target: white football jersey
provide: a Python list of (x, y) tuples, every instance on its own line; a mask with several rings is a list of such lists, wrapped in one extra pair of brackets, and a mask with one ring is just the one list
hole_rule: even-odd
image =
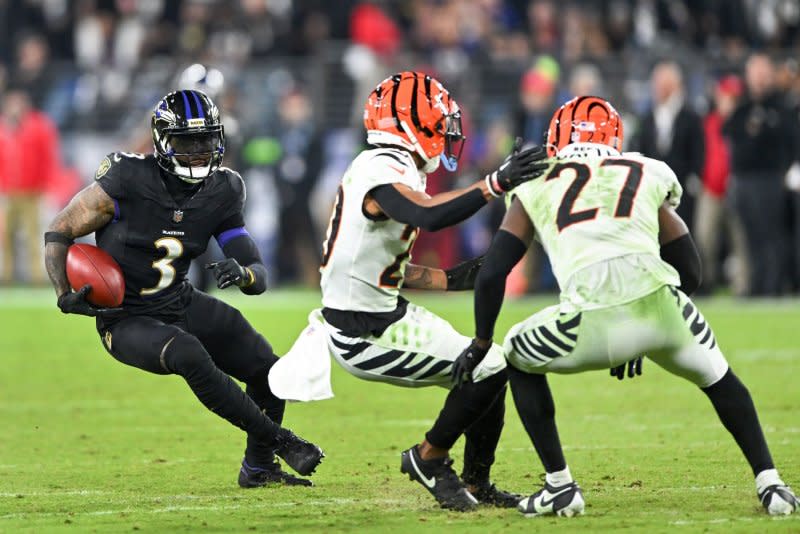
[(618, 305), (646, 295), (665, 285), (681, 285), (677, 272), (660, 258), (658, 211), (664, 200), (676, 207), (680, 200), (682, 189), (673, 171), (663, 162), (635, 153), (621, 153), (604, 145), (582, 143), (565, 146), (542, 177), (521, 185), (512, 192), (519, 198), (534, 225), (537, 238), (546, 250), (560, 287), (562, 310), (590, 309)]
[(345, 173), (339, 188), (323, 249), (321, 276), (322, 302), (325, 307), (347, 311), (385, 312), (395, 310), (406, 265), (410, 258), (413, 245), (418, 233), (418, 228), (395, 221), (386, 217), (374, 218), (362, 209), (365, 195), (379, 185), (401, 183), (416, 191), (425, 191), (426, 175), (418, 170), (411, 154), (402, 150), (387, 148), (376, 148), (363, 151), (355, 159)]

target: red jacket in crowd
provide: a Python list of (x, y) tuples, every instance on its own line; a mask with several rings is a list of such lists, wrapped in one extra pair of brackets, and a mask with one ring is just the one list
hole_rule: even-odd
[(28, 111), (15, 129), (0, 122), (0, 194), (43, 194), (58, 177), (60, 162), (58, 132), (53, 122), (44, 113), (36, 111)]
[(724, 196), (727, 189), (730, 167), (730, 155), (728, 146), (722, 134), (723, 117), (716, 111), (712, 111), (704, 118), (704, 124), (706, 156), (702, 174), (704, 189), (717, 198)]

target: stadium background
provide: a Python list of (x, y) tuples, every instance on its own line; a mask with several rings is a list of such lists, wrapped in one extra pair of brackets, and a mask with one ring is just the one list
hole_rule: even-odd
[[(800, 87), (796, 56), (800, 38), (800, 2), (793, 0), (754, 2), (743, 0), (666, 1), (652, 0), (555, 1), (539, 0), (336, 1), (246, 0), (231, 3), (209, 0), (7, 0), (0, 2), (2, 18), (0, 84), (6, 95), (23, 90), (51, 121), (60, 136), (43, 145), (17, 134), (7, 109), (0, 133), (0, 153), (5, 179), (0, 176), (0, 249), (6, 258), (0, 274), (4, 283), (44, 283), (44, 274), (30, 240), (75, 191), (90, 181), (101, 157), (114, 150), (150, 152), (148, 113), (156, 101), (168, 91), (189, 86), (208, 91), (222, 108), (228, 142), (225, 164), (241, 172), (248, 186), (247, 221), (276, 284), (316, 285), (319, 250), (337, 181), (363, 142), (361, 111), (365, 97), (378, 81), (395, 71), (414, 67), (434, 74), (444, 82), (465, 110), (468, 142), (458, 174), (437, 173), (428, 181), (431, 194), (470, 181), (498, 165), (516, 134), (539, 143), (553, 109), (577, 92), (591, 92), (611, 99), (626, 118), (626, 148), (641, 148), (642, 119), (653, 106), (651, 71), (658, 60), (676, 60), (683, 72), (686, 105), (702, 118), (710, 112), (720, 79), (741, 74), (751, 51), (767, 51), (775, 61), (777, 87), (796, 124)], [(754, 263), (779, 263), (779, 287), (761, 290), (743, 281), (746, 255), (725, 237), (709, 271), (722, 283), (706, 284), (705, 291), (732, 284), (734, 294), (781, 294), (798, 290), (800, 271), (794, 250), (800, 249), (800, 185), (782, 190), (781, 218), (770, 223), (779, 254), (752, 254)], [(422, 237), (415, 250), (415, 261), (446, 266), (484, 251), (503, 209), (497, 204), (457, 228)], [(518, 276), (513, 291), (554, 290), (554, 281), (541, 254), (533, 254), (524, 276)], [(20, 216), (15, 199), (38, 203), (38, 227), (29, 233), (33, 218)], [(701, 170), (679, 177), (695, 200), (701, 196)], [(726, 224), (738, 216), (731, 208), (707, 232), (727, 237)], [(781, 181), (792, 162), (787, 160), (770, 179)], [(23, 178), (14, 178), (14, 168), (36, 169)], [(43, 157), (48, 150), (57, 150), (57, 157)], [(720, 157), (707, 149), (705, 158)]]
[[(79, 187), (90, 182), (103, 155), (113, 150), (150, 151), (147, 114), (159, 97), (183, 84), (198, 84), (220, 103), (229, 140), (227, 164), (241, 171), (249, 187), (248, 228), (257, 237), (277, 283), (289, 286), (253, 299), (232, 290), (214, 293), (235, 305), (284, 355), (319, 301), (316, 257), (336, 182), (363, 140), (359, 115), (366, 93), (389, 72), (412, 67), (427, 70), (443, 79), (467, 113), (469, 141), (458, 177), (468, 182), (499, 163), (519, 129), (522, 89), (545, 116), (529, 120), (531, 132), (543, 127), (557, 102), (570, 96), (572, 78), (599, 85), (595, 92), (611, 98), (624, 115), (630, 143), (651, 104), (651, 68), (661, 57), (676, 59), (683, 68), (689, 105), (703, 116), (727, 74), (741, 75), (751, 50), (768, 50), (776, 61), (783, 96), (790, 106), (800, 93), (796, 65), (800, 0), (641, 1), (416, 0), (388, 2), (260, 0), (234, 2), (146, 0), (0, 0), (1, 100), (27, 92), (49, 119), (35, 122), (47, 143), (33, 148), (19, 145), (4, 111), (0, 129), (0, 227), (13, 206), (34, 205), (34, 224), (23, 224), (15, 239), (22, 253), (13, 272), (1, 264), (0, 324), (0, 532), (392, 531), (481, 533), (544, 530), (559, 532), (798, 532), (798, 514), (785, 520), (766, 517), (756, 498), (747, 464), (699, 391), (647, 362), (642, 377), (617, 383), (604, 372), (550, 378), (559, 413), (559, 429), (571, 466), (588, 499), (587, 515), (575, 521), (528, 521), (510, 510), (485, 510), (465, 516), (438, 510), (428, 495), (399, 475), (399, 451), (427, 429), (443, 398), (440, 389), (409, 390), (359, 381), (333, 366), (334, 400), (287, 407), (287, 425), (321, 444), (328, 456), (314, 477), (316, 488), (239, 491), (235, 479), (243, 443), (241, 432), (201, 409), (180, 379), (149, 376), (118, 363), (105, 353), (89, 318), (62, 315), (25, 245), (40, 248), (43, 226)], [(797, 439), (800, 301), (744, 299), (723, 295), (750, 292), (723, 282), (714, 298), (697, 299), (728, 359), (751, 391), (775, 459), (788, 483), (797, 486), (800, 473)], [(529, 494), (544, 475), (509, 398), (493, 479), (503, 486)], [(501, 213), (485, 209), (458, 229), (419, 240), (414, 259), (447, 265), (484, 250)], [(465, 333), (473, 326), (471, 293), (411, 296)], [(555, 294), (508, 300), (498, 323), (499, 332), (556, 300)], [(795, 223), (788, 208), (774, 234), (784, 241), (783, 294), (798, 286), (791, 267)], [(540, 264), (516, 279), (515, 292), (553, 287)], [(735, 281), (737, 270), (727, 244), (720, 253), (716, 266)], [(22, 180), (12, 171), (22, 163), (50, 169)], [(439, 173), (429, 181), (434, 192), (453, 186), (453, 175)], [(783, 187), (781, 200), (790, 208), (798, 195)], [(8, 239), (0, 243), (0, 255), (10, 257)], [(302, 243), (297, 250), (277, 251), (284, 244)], [(737, 82), (725, 82), (725, 91), (736, 93)], [(457, 465), (463, 447), (453, 449)]]

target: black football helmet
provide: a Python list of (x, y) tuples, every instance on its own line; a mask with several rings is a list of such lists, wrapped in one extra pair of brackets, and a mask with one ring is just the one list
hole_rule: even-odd
[(161, 99), (153, 111), (151, 119), (151, 126), (156, 158), (161, 168), (183, 180), (190, 183), (199, 183), (217, 170), (222, 163), (224, 152), (224, 131), (220, 118), (219, 109), (205, 93), (195, 90), (183, 90), (170, 93)]

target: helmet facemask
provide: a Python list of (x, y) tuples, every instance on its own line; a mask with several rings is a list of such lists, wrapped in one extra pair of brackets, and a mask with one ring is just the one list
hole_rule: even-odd
[(448, 171), (452, 172), (456, 170), (458, 166), (458, 162), (461, 156), (466, 138), (462, 132), (462, 128), (461, 113), (455, 101), (451, 100), (451, 112), (444, 115), (437, 125), (437, 132), (444, 136), (444, 149), (440, 156), (442, 163)]
[(151, 127), (157, 162), (162, 169), (188, 183), (195, 184), (202, 182), (217, 170), (222, 163), (224, 152), (224, 130), (219, 117), (219, 110), (203, 92), (187, 90), (171, 93), (161, 100), (154, 111), (151, 121)]
[(170, 172), (186, 182), (193, 183), (199, 183), (219, 168), (224, 152), (224, 148), (222, 126), (198, 132), (188, 132), (167, 133), (164, 137), (164, 156), (170, 159), (171, 167)]

